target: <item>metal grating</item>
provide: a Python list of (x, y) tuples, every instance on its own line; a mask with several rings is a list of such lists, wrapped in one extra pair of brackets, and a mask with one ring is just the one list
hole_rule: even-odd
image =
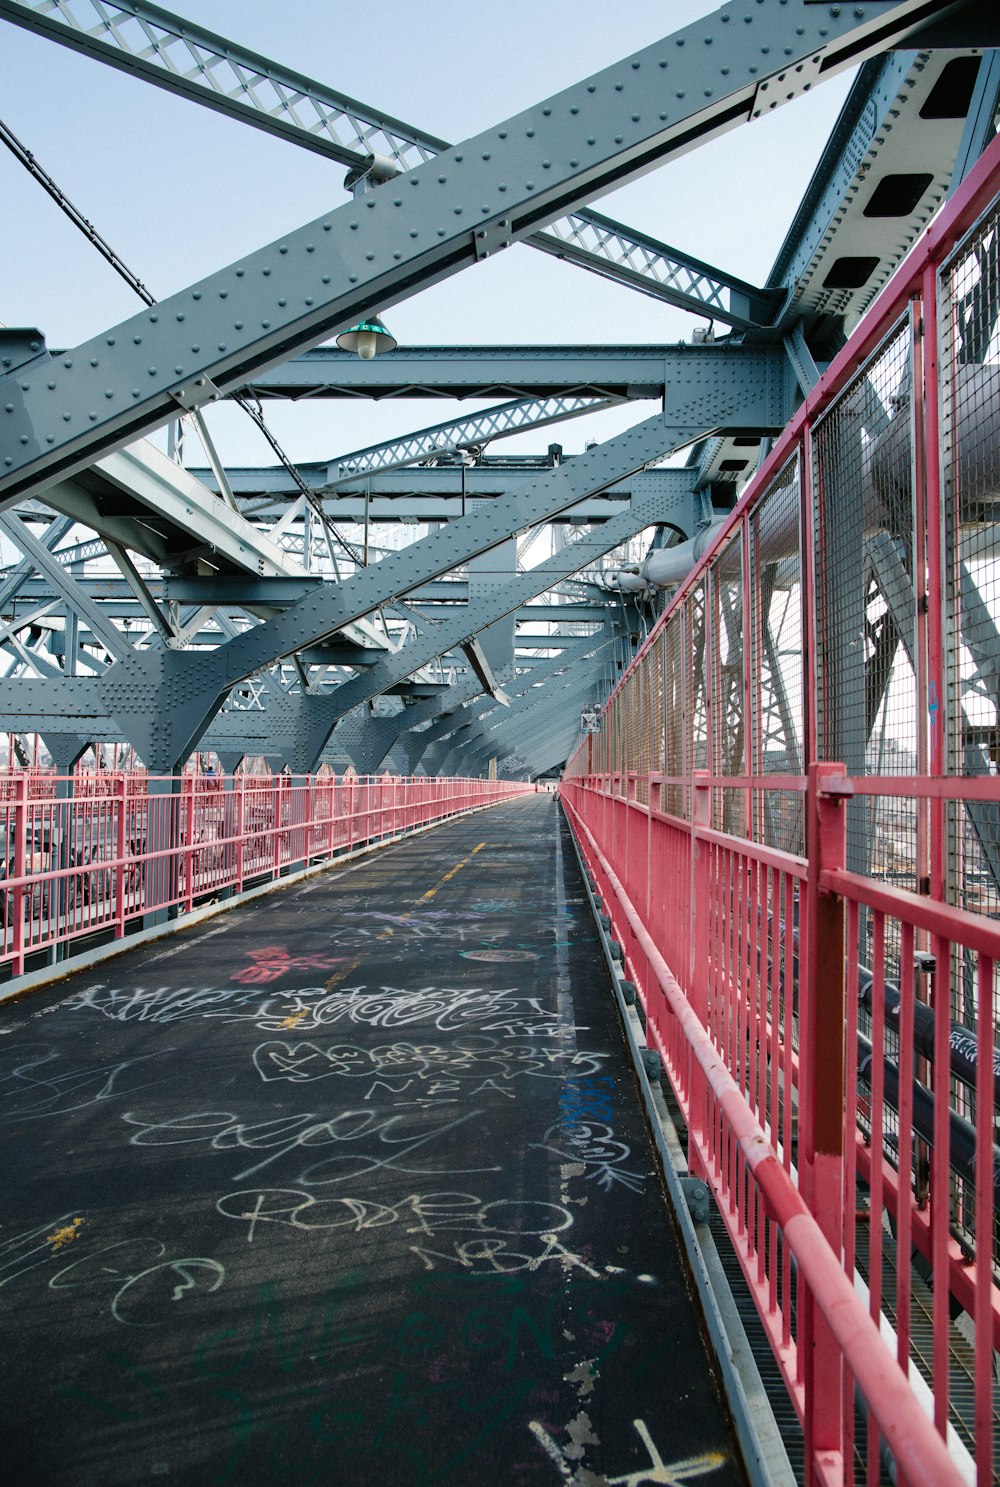
[[(801, 775), (804, 767), (804, 643), (799, 469), (796, 455), (775, 478), (750, 517), (751, 611), (750, 683), (753, 708), (751, 773), (757, 776), (780, 774)], [(798, 792), (754, 791), (753, 840), (801, 855), (804, 849), (801, 796)]]
[[(913, 487), (912, 325), (909, 316), (897, 323), (814, 429), (814, 517), (816, 536), (817, 757), (843, 763), (851, 776), (915, 774), (921, 754), (916, 701), (916, 598), (914, 580), (915, 525)], [(847, 863), (848, 869), (916, 892), (922, 874), (918, 856), (919, 808), (905, 797), (872, 795), (853, 799), (847, 808)], [(862, 960), (870, 959), (871, 916), (864, 915), (860, 926)]]
[[(938, 278), (941, 339), (942, 474), (945, 530), (944, 618), (947, 701), (945, 748), (949, 769), (968, 776), (996, 776), (1000, 759), (1000, 333), (1000, 211), (992, 210), (943, 267)], [(994, 915), (1000, 912), (1000, 806), (995, 802), (969, 801), (950, 810), (948, 889), (953, 902)]]
[[(745, 773), (746, 738), (744, 672), (744, 636), (742, 538), (738, 534), (727, 543), (710, 568), (713, 611), (712, 643), (713, 755), (715, 773), (720, 775), (741, 776)], [(732, 835), (743, 836), (747, 834), (745, 790), (738, 787), (733, 789), (719, 788), (713, 791), (713, 821), (718, 828)]]
[(707, 687), (707, 619), (704, 580), (692, 592), (686, 602), (686, 625), (690, 658), (687, 682), (687, 725), (689, 732), (688, 769), (711, 769)]
[[(687, 705), (688, 701), (685, 634), (686, 615), (680, 608), (670, 618), (665, 627), (663, 652), (664, 680), (665, 772), (673, 778), (686, 777), (689, 771), (687, 748)], [(686, 819), (690, 817), (689, 784), (670, 784), (665, 792), (664, 805), (670, 814)]]

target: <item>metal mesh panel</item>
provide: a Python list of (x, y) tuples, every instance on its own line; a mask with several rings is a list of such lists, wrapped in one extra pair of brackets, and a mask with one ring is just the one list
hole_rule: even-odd
[(706, 624), (707, 616), (704, 581), (693, 590), (685, 604), (689, 663), (686, 712), (689, 744), (687, 756), (688, 770), (710, 768), (710, 757), (706, 675)]
[(648, 728), (649, 750), (649, 770), (660, 775), (664, 769), (664, 654), (665, 642), (662, 630), (651, 647), (648, 659), (648, 695), (649, 705)]
[(619, 762), (619, 768), (622, 774), (621, 793), (627, 794), (627, 773), (634, 768), (640, 731), (637, 702), (638, 679), (636, 673), (632, 673), (626, 680), (622, 690), (619, 706), (622, 719), (622, 756)]
[[(687, 735), (686, 708), (686, 677), (684, 631), (685, 616), (682, 610), (678, 610), (669, 618), (664, 631), (664, 682), (665, 774), (674, 777), (686, 777), (688, 770), (686, 745)], [(688, 785), (670, 784), (664, 793), (663, 804), (668, 813), (687, 819), (690, 813)]]
[[(783, 774), (801, 775), (805, 769), (801, 531), (799, 473), (797, 456), (777, 475), (750, 518), (751, 604), (752, 643), (750, 648), (751, 688), (754, 709), (751, 771), (754, 775)], [(794, 791), (754, 791), (753, 835), (756, 841), (801, 855), (804, 850), (802, 797)]]
[[(736, 534), (711, 565), (713, 613), (712, 681), (712, 708), (715, 772), (720, 775), (744, 775), (745, 769), (746, 733), (745, 727), (743, 577), (741, 535)], [(743, 788), (713, 790), (713, 821), (718, 828), (734, 835), (746, 836), (746, 797)]]
[[(1000, 758), (1000, 360), (1000, 217), (994, 208), (941, 271), (939, 281), (941, 341), (942, 474), (945, 527), (944, 625), (946, 641), (946, 758), (948, 770), (969, 776), (996, 776)], [(966, 907), (995, 914), (1000, 912), (1000, 808), (995, 802), (969, 801), (950, 810), (948, 893)]]
[[(844, 763), (850, 776), (914, 773), (918, 759), (915, 619), (911, 327), (908, 318), (893, 329), (814, 431), (814, 497), (817, 540), (817, 725), (819, 758)], [(853, 800), (848, 807), (847, 867), (910, 888), (917, 888), (917, 812), (910, 800), (872, 796)]]
[(633, 716), (635, 727), (635, 740), (629, 763), (630, 769), (636, 771), (635, 798), (645, 804), (649, 801), (649, 785), (648, 778), (651, 765), (651, 752), (650, 657), (646, 655), (637, 667), (634, 677)]

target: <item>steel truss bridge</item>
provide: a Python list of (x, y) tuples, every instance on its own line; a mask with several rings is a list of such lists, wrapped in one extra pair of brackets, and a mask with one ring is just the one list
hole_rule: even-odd
[[(0, 575), (0, 722), (23, 755), (39, 736), (68, 790), (78, 761), (124, 744), (170, 798), (191, 756), (212, 756), (226, 773), (262, 757), (275, 771), (536, 779), (567, 769), (563, 793), (623, 970), (619, 994), (642, 1008), (647, 1052), (659, 1058), (690, 1130), (690, 1169), (713, 1188), (805, 1432), (808, 1481), (850, 1481), (856, 1390), (868, 1432), (856, 1470), (876, 1482), (887, 1452), (901, 1481), (993, 1480), (993, 1353), (1000, 1324), (994, 1231), (994, 987), (1000, 888), (1000, 588), (997, 567), (1000, 27), (993, 5), (960, 0), (764, 1), (722, 9), (454, 146), (141, 0), (0, 0), (0, 18), (347, 167), (344, 204), (158, 303), (9, 130), (3, 139), (134, 288), (143, 308), (80, 346), (58, 349), (35, 327), (0, 329), (0, 530), (22, 556)], [(857, 75), (766, 283), (756, 285), (590, 209), (602, 195), (850, 69)], [(520, 244), (692, 314), (691, 340), (677, 345), (401, 346), (365, 362), (334, 343), (355, 324)], [(335, 399), (486, 399), (490, 407), (317, 462), (289, 457), (266, 427), (272, 402)], [(202, 412), (222, 398), (240, 402), (276, 450), (268, 468), (227, 468), (216, 454)], [(918, 1366), (908, 1261), (888, 1296), (881, 1226), (850, 1218), (870, 1205), (931, 1280), (930, 1364)], [(571, 458), (553, 441), (552, 425), (636, 403), (634, 423)], [(973, 1409), (949, 1401), (950, 1300), (971, 1319)], [(7, 827), (30, 852), (30, 794), (11, 792)], [(502, 438), (538, 429), (537, 455), (504, 455)], [(19, 972), (29, 949), (18, 912), (6, 958)], [(178, 876), (166, 873), (162, 903), (132, 902), (134, 915), (178, 902)], [(148, 853), (171, 849), (168, 824)]]

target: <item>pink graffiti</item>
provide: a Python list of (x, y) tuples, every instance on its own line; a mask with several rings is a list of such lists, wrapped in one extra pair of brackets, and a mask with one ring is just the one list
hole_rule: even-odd
[(327, 970), (341, 963), (343, 958), (318, 954), (314, 955), (292, 956), (281, 946), (269, 946), (248, 952), (252, 964), (241, 971), (232, 975), (231, 979), (244, 984), (262, 984), (271, 982), (291, 971), (316, 970)]

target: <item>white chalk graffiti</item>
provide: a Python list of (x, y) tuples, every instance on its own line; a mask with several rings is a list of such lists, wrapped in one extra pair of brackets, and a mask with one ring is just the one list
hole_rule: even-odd
[[(252, 1244), (260, 1224), (274, 1224), (305, 1232), (343, 1230), (359, 1233), (403, 1223), (406, 1234), (419, 1236), (423, 1242), (408, 1246), (428, 1271), (456, 1265), (466, 1271), (506, 1274), (533, 1273), (545, 1264), (554, 1263), (566, 1270), (579, 1268), (594, 1279), (600, 1274), (579, 1255), (568, 1249), (559, 1237), (573, 1225), (573, 1217), (565, 1207), (544, 1201), (502, 1199), (485, 1202), (477, 1195), (454, 1190), (409, 1195), (390, 1204), (355, 1195), (318, 1199), (304, 1190), (275, 1188), (243, 1190), (226, 1195), (215, 1204), (220, 1215), (248, 1224), (247, 1239)], [(430, 1248), (427, 1241), (432, 1240), (440, 1247)]]
[(561, 1121), (546, 1131), (542, 1142), (534, 1143), (532, 1149), (547, 1151), (570, 1163), (578, 1163), (584, 1166), (586, 1179), (595, 1180), (603, 1190), (609, 1191), (616, 1183), (633, 1191), (640, 1191), (645, 1180), (645, 1174), (630, 1172), (623, 1167), (631, 1155), (630, 1146), (614, 1137), (611, 1125), (578, 1122), (567, 1128)]
[(408, 1195), (390, 1205), (358, 1197), (317, 1198), (308, 1192), (294, 1189), (251, 1189), (228, 1194), (217, 1201), (216, 1208), (222, 1215), (250, 1223), (249, 1242), (258, 1223), (274, 1223), (305, 1231), (350, 1228), (356, 1232), (406, 1222), (406, 1233), (432, 1237), (450, 1229), (482, 1234), (530, 1236), (554, 1234), (572, 1227), (573, 1217), (564, 1207), (544, 1201), (482, 1200), (478, 1195), (457, 1191), (443, 1191)]
[[(163, 1301), (190, 1301), (217, 1290), (225, 1282), (225, 1267), (218, 1261), (204, 1256), (167, 1258), (167, 1245), (156, 1238), (144, 1236), (106, 1244), (58, 1267), (49, 1277), (48, 1288), (55, 1292), (87, 1288), (114, 1289), (109, 1308), (115, 1320), (126, 1326), (159, 1326), (170, 1319), (164, 1315)], [(50, 1267), (58, 1250), (51, 1241), (74, 1222), (74, 1215), (64, 1214), (39, 1227), (9, 1239), (0, 1246), (0, 1288), (38, 1267)]]
[(428, 1105), (470, 1098), (491, 1090), (513, 1099), (510, 1083), (520, 1077), (560, 1079), (581, 1077), (601, 1069), (602, 1054), (565, 1051), (557, 1046), (513, 1043), (488, 1036), (460, 1038), (449, 1044), (399, 1042), (368, 1048), (346, 1043), (323, 1045), (310, 1041), (270, 1041), (259, 1044), (252, 1055), (255, 1068), (264, 1082), (281, 1080), (299, 1084), (329, 1078), (364, 1080), (368, 1085), (363, 1098), (369, 1101), (375, 1094), (409, 1098), (391, 1100), (395, 1109), (402, 1104)]
[[(641, 1487), (645, 1484), (657, 1484), (661, 1487), (684, 1487), (687, 1483), (718, 1470), (725, 1463), (725, 1456), (717, 1452), (708, 1452), (669, 1463), (664, 1461), (643, 1420), (637, 1419), (632, 1422), (649, 1455), (649, 1464), (636, 1471), (602, 1479), (611, 1487)], [(530, 1421), (529, 1427), (559, 1471), (563, 1480), (569, 1482), (575, 1474), (581, 1456), (585, 1454), (583, 1445), (571, 1445), (562, 1449), (539, 1421)], [(596, 1438), (589, 1436), (591, 1443)]]
[(173, 1052), (170, 1048), (115, 1062), (99, 1062), (79, 1068), (62, 1067), (63, 1054), (57, 1049), (46, 1045), (18, 1044), (2, 1050), (7, 1057), (0, 1056), (0, 1120), (37, 1120), (81, 1110), (99, 1102), (122, 1097), (160, 1082), (166, 1076), (153, 1077), (155, 1068), (151, 1063)]
[(122, 1118), (136, 1129), (130, 1140), (133, 1146), (148, 1146), (202, 1144), (212, 1150), (268, 1153), (234, 1176), (237, 1181), (252, 1178), (266, 1168), (296, 1152), (307, 1153), (326, 1148), (335, 1150), (296, 1175), (294, 1180), (305, 1187), (332, 1185), (389, 1170), (415, 1175), (499, 1171), (499, 1167), (450, 1168), (408, 1165), (411, 1157), (467, 1122), (481, 1117), (482, 1112), (474, 1110), (437, 1122), (426, 1113), (386, 1115), (374, 1107), (341, 1111), (328, 1119), (312, 1114), (291, 1115), (254, 1123), (243, 1122), (232, 1112), (206, 1110), (171, 1117), (161, 1123), (127, 1112)]
[(566, 1038), (572, 1030), (560, 1026), (555, 1012), (543, 1007), (537, 998), (518, 997), (515, 989), (447, 988), (425, 987), (416, 990), (385, 986), (374, 992), (359, 985), (328, 992), (323, 985), (282, 991), (262, 998), (258, 992), (218, 988), (88, 988), (65, 1004), (77, 1010), (91, 1009), (113, 1020), (165, 1023), (203, 1017), (256, 1024), (263, 1031), (280, 1032), (292, 1015), (300, 1031), (310, 1031), (341, 1022), (389, 1028), (422, 1024), (449, 1032), (471, 1027), (516, 1038)]

